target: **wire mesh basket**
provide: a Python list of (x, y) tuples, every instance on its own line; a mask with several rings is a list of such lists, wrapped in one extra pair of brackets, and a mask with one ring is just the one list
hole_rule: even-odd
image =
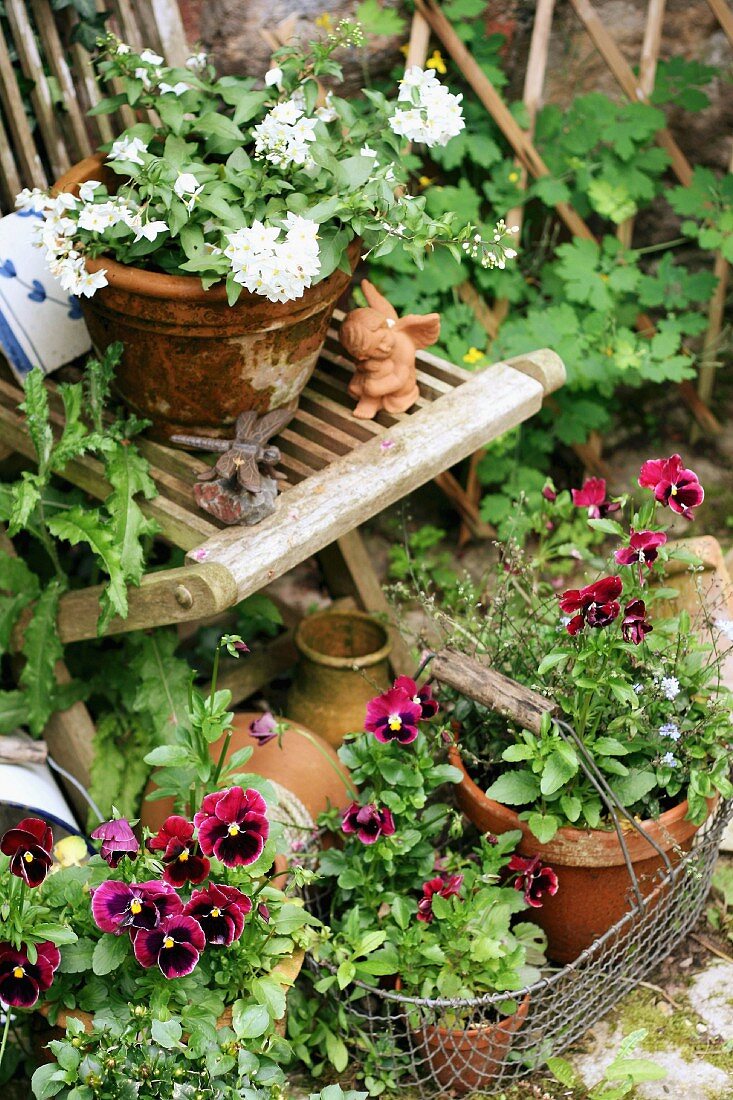
[[(692, 849), (675, 864), (657, 875), (655, 888), (639, 901), (629, 884), (630, 906), (628, 913), (574, 961), (513, 995), (518, 1007), (513, 1016), (502, 1016), (497, 1009), (507, 994), (492, 994), (469, 1000), (427, 1000), (357, 982), (342, 993), (332, 993), (348, 1011), (354, 1030), (365, 1034), (383, 1066), (387, 1066), (403, 1087), (412, 1086), (420, 1096), (465, 1095), (475, 1091), (489, 1093), (540, 1068), (550, 1056), (560, 1054), (650, 973), (681, 942), (703, 913), (723, 831), (733, 815), (733, 801), (721, 801), (696, 836)], [(308, 966), (321, 973), (323, 966), (311, 956)]]

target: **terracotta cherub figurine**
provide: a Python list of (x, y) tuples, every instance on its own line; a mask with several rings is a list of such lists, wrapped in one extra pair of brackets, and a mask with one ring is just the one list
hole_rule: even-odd
[(339, 339), (346, 352), (355, 360), (356, 370), (348, 392), (359, 400), (352, 414), (359, 419), (371, 419), (382, 409), (392, 413), (402, 413), (411, 407), (420, 396), (416, 378), (415, 355), (417, 349), (425, 348), (437, 341), (440, 330), (440, 316), (436, 313), (421, 316), (409, 315), (399, 319), (395, 310), (368, 280), (362, 280), (361, 286), (369, 306), (356, 309), (347, 314), (341, 326)]

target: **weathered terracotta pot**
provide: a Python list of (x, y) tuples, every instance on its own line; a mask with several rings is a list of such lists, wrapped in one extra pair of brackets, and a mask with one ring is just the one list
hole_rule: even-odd
[(366, 706), (370, 699), (390, 686), (388, 664), (391, 642), (384, 626), (366, 612), (325, 610), (309, 616), (301, 621), (296, 630), (294, 640), (300, 656), (286, 706), (286, 716), (315, 730), (333, 746), (338, 747), (346, 734), (364, 729)]
[[(349, 772), (340, 762), (334, 749), (318, 735), (305, 730), (306, 734), (317, 739), (317, 748), (303, 733), (305, 727), (294, 721), (283, 734), (281, 744), (275, 739), (264, 745), (258, 745), (249, 734), (250, 722), (261, 715), (257, 712), (235, 713), (228, 756), (243, 748), (252, 747), (253, 755), (244, 770), (263, 776), (293, 794), (313, 821), (329, 806), (345, 807), (353, 800), (349, 790)], [(168, 815), (173, 812), (172, 799), (149, 801), (146, 796), (141, 811), (141, 824), (157, 832)], [(209, 746), (212, 759), (218, 760), (222, 745), (220, 740)], [(146, 795), (156, 788), (152, 780), (147, 787)]]
[[(260, 413), (296, 402), (315, 368), (337, 300), (349, 284), (351, 274), (338, 270), (306, 291), (300, 299), (285, 303), (271, 303), (266, 298), (243, 291), (235, 307), (228, 306), (225, 286), (219, 285), (203, 291), (199, 277), (170, 275), (124, 265), (105, 257), (86, 262), (91, 272), (105, 268), (109, 285), (80, 303), (94, 346), (100, 352), (116, 339), (124, 342), (123, 358), (116, 372), (116, 387), (127, 404), (140, 415), (152, 421), (151, 435), (162, 440), (178, 432), (226, 437), (239, 412), (252, 409)], [(103, 180), (111, 189), (119, 179), (105, 167), (102, 154), (83, 159), (56, 182), (56, 190), (76, 193), (80, 184), (91, 179)], [(353, 272), (359, 257), (359, 241), (354, 241), (347, 254)]]
[[(466, 815), (482, 832), (496, 834), (518, 829), (524, 834), (517, 850), (524, 856), (538, 855), (558, 873), (559, 888), (555, 897), (544, 896), (542, 908), (534, 910), (531, 917), (548, 933), (548, 956), (559, 963), (569, 963), (626, 914), (632, 904), (631, 882), (615, 830), (587, 830), (562, 827), (551, 842), (541, 845), (513, 810), (487, 797), (467, 773), (456, 745), (449, 752), (450, 761), (463, 773), (456, 790), (457, 801)], [(691, 574), (683, 562), (671, 562), (666, 574), (680, 595), (666, 609), (668, 615), (685, 607), (690, 613), (694, 628), (703, 638), (710, 638), (708, 623), (721, 616), (733, 617), (733, 589), (716, 539), (706, 536), (684, 541), (683, 545), (702, 560), (703, 572)], [(673, 865), (690, 849), (699, 826), (685, 819), (688, 807), (686, 800), (661, 815), (657, 821), (644, 821), (639, 824), (667, 854)], [(624, 837), (642, 893), (647, 897), (658, 888), (658, 874), (665, 862), (635, 828), (624, 825)], [(721, 666), (722, 681), (733, 688), (733, 649), (729, 650)], [(709, 813), (714, 809), (717, 799), (708, 799)], [(700, 600), (709, 614), (700, 618)]]
[(472, 1028), (448, 1028), (437, 1025), (428, 1025), (411, 1033), (418, 1055), (426, 1059), (435, 1078), (452, 1096), (486, 1091), (499, 1074), (511, 1048), (514, 1036), (524, 1023), (529, 1007), (529, 997), (525, 996), (515, 1013), (495, 1023)]
[[(616, 831), (561, 828), (551, 842), (541, 845), (512, 809), (488, 798), (469, 776), (461, 760), (459, 750), (454, 746), (449, 751), (449, 761), (464, 773), (456, 789), (457, 803), (472, 823), (484, 833), (498, 834), (520, 829), (523, 835), (516, 851), (530, 857), (537, 855), (557, 872), (559, 888), (554, 896), (544, 896), (542, 907), (532, 911), (532, 920), (543, 928), (548, 938), (547, 956), (559, 963), (570, 962), (615, 924), (632, 907), (632, 886)], [(690, 849), (695, 834), (700, 827), (685, 819), (688, 806), (686, 800), (663, 814), (657, 821), (644, 821), (639, 824), (667, 854), (673, 865)], [(634, 828), (624, 828), (624, 837), (642, 894), (648, 897), (658, 886), (657, 872), (664, 868), (664, 860)]]

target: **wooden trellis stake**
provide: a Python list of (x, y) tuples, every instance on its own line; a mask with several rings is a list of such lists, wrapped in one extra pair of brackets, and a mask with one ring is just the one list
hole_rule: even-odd
[(726, 2), (726, 0), (707, 0), (709, 6), (717, 18), (724, 32), (733, 47), (733, 12)]
[[(497, 123), (521, 162), (536, 179), (550, 175), (550, 171), (527, 133), (519, 126), (501, 97), (459, 37), (444, 14), (434, 0), (415, 0), (416, 9), (423, 15), (461, 70), (467, 82)], [(703, 430), (712, 435), (720, 434), (722, 427), (715, 416), (699, 397), (693, 385), (689, 381), (677, 385), (678, 392)], [(560, 202), (554, 205), (558, 214), (573, 235), (598, 243), (596, 237), (582, 217), (567, 203)], [(650, 338), (657, 332), (649, 315), (640, 314), (634, 323), (637, 330)]]

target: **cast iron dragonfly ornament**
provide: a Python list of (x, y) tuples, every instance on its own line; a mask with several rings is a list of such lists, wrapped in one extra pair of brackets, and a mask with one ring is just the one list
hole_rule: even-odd
[(171, 441), (180, 445), (221, 454), (214, 465), (200, 474), (193, 491), (197, 504), (225, 524), (255, 525), (275, 511), (279, 480), (284, 480), (285, 476), (274, 468), (281, 459), (280, 449), (267, 442), (288, 423), (294, 414), (293, 408), (276, 409), (260, 417), (255, 411), (247, 411), (240, 414), (235, 425), (235, 438), (230, 440), (184, 435), (172, 435)]

